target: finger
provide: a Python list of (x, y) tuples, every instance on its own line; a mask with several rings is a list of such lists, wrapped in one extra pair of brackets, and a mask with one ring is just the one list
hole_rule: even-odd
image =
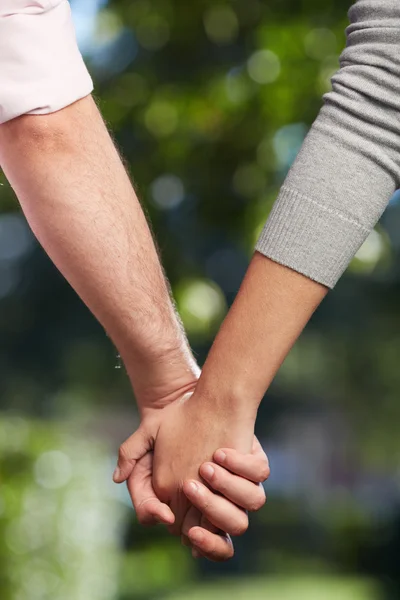
[(233, 449), (219, 449), (214, 454), (213, 459), (216, 463), (235, 474), (254, 482), (263, 482), (269, 477), (270, 473), (269, 463), (266, 454), (262, 451), (257, 451), (256, 454), (248, 454), (244, 455)]
[(237, 536), (241, 535), (248, 529), (248, 516), (243, 510), (233, 504), (225, 498), (214, 493), (201, 483), (193, 480), (183, 483), (183, 491), (192, 504), (216, 527), (232, 535)]
[(261, 453), (265, 454), (260, 442), (256, 436), (253, 437), (252, 452), (251, 452), (254, 456), (254, 454)]
[(130, 477), (128, 478), (127, 485), (132, 502), (135, 509), (138, 520), (142, 525), (152, 525), (159, 523), (169, 525), (173, 523), (175, 518), (170, 508), (165, 504), (159, 501), (154, 491), (152, 483), (152, 474), (153, 454), (149, 452), (137, 462)]
[(206, 529), (212, 533), (219, 533), (220, 531), (217, 527), (208, 521), (200, 512), (200, 511), (193, 506), (189, 510), (186, 515), (182, 525), (182, 535), (187, 538), (189, 530), (194, 527), (199, 526)]
[(151, 450), (151, 441), (143, 428), (139, 427), (140, 428), (120, 446), (118, 458), (118, 464), (113, 475), (113, 479), (115, 483), (121, 483), (127, 480), (131, 473), (137, 461), (144, 456), (147, 452)]
[(190, 539), (189, 541), (188, 534), (189, 530), (194, 527), (200, 525), (201, 521), (201, 513), (194, 507), (192, 505), (186, 514), (182, 524), (181, 543), (185, 546), (191, 546)]
[(175, 521), (173, 525), (168, 528), (169, 533), (174, 536), (180, 536), (182, 531), (182, 526), (187, 514), (191, 508), (191, 504), (188, 500), (186, 496), (179, 489), (178, 493), (174, 493), (168, 498), (163, 498), (164, 501), (167, 502), (175, 516)]
[[(222, 538), (223, 546), (218, 539), (213, 539), (213, 546), (217, 545), (217, 547), (220, 546), (220, 560), (227, 560), (231, 558), (231, 554), (233, 547), (230, 537), (226, 534), (217, 528), (211, 523), (208, 520), (208, 519), (199, 513), (201, 517), (200, 527), (204, 530), (212, 533), (212, 534)], [(211, 561), (215, 561), (212, 552), (208, 553), (204, 553), (197, 547), (191, 545), (192, 547), (192, 556), (196, 559), (201, 558), (205, 558)]]
[[(213, 561), (217, 560), (222, 561), (227, 560), (233, 556), (233, 546), (230, 537), (222, 532), (196, 509), (192, 506), (185, 518), (182, 529), (182, 543), (186, 546), (192, 546), (192, 557), (197, 558), (203, 557)], [(199, 546), (194, 546), (189, 536), (190, 531), (194, 532), (198, 531)]]
[(205, 481), (210, 485), (210, 487), (235, 504), (246, 510), (253, 512), (259, 510), (266, 503), (266, 496), (262, 484), (257, 484), (239, 476), (235, 475), (223, 468), (213, 463), (204, 463), (200, 468), (200, 474)]
[(171, 535), (175, 536), (180, 537), (182, 532), (182, 526), (187, 514), (191, 508), (190, 504), (184, 494), (178, 494), (183, 498), (179, 498), (177, 502), (175, 502), (175, 497), (170, 503), (169, 501), (169, 506), (174, 515), (175, 520), (173, 524), (168, 526), (168, 531)]
[(233, 557), (234, 553), (234, 548), (230, 536), (226, 534), (224, 535), (220, 535), (214, 534), (200, 527), (194, 527), (188, 533), (189, 539), (193, 546), (193, 551), (213, 561), (218, 562), (226, 561)]
[[(192, 557), (197, 558), (202, 557), (212, 561), (217, 561), (219, 562), (228, 560), (233, 556), (234, 550), (230, 536), (224, 533), (216, 527), (203, 515), (201, 515), (193, 506), (193, 510), (201, 517), (200, 523), (200, 527), (194, 528), (190, 528), (187, 532), (188, 537), (191, 530), (192, 534), (192, 541), (189, 537), (187, 538), (192, 546)], [(193, 545), (194, 538), (198, 540), (198, 545)]]

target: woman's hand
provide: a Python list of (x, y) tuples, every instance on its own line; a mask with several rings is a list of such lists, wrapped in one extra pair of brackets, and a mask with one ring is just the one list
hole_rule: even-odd
[[(253, 420), (238, 419), (231, 413), (217, 414), (206, 400), (197, 396), (196, 391), (192, 396), (172, 404), (163, 410), (162, 420), (154, 439), (154, 462), (153, 485), (159, 499), (169, 505), (175, 516), (175, 522), (170, 528), (171, 534), (180, 535), (184, 518), (190, 507), (188, 499), (183, 490), (184, 481), (191, 480), (191, 485), (201, 481), (199, 470), (202, 463), (211, 460), (216, 449), (222, 447), (231, 447), (243, 453), (251, 453), (254, 431), (254, 424)], [(245, 527), (246, 514), (238, 508), (242, 515), (240, 526), (227, 519), (224, 531), (233, 535), (239, 535)], [(239, 521), (239, 514), (235, 520)]]
[[(154, 469), (152, 493), (145, 498), (145, 505), (142, 496), (138, 501), (136, 488), (134, 502), (140, 513), (147, 504), (144, 516), (139, 516), (143, 522), (156, 516), (160, 521), (170, 525), (170, 532), (180, 535), (183, 522), (190, 507), (189, 501), (183, 490), (183, 482), (189, 479), (196, 480), (200, 483), (199, 468), (203, 461), (212, 459), (214, 451), (218, 446), (233, 447), (242, 452), (250, 451), (253, 437), (254, 424), (251, 419), (236, 419), (230, 414), (217, 416), (208, 406), (206, 402), (197, 398), (195, 393), (191, 398), (185, 397), (160, 410), (147, 412), (138, 430), (121, 446), (117, 471), (114, 477), (115, 481), (121, 482), (128, 478), (135, 467), (136, 476), (143, 486), (144, 471), (148, 474), (138, 462), (144, 455), (154, 449)], [(242, 510), (225, 500), (230, 506), (231, 518), (225, 519), (224, 531), (236, 535), (244, 532), (247, 528), (247, 516)], [(219, 521), (207, 522), (203, 519), (201, 524), (212, 531), (221, 529)], [(196, 512), (197, 521), (193, 511), (189, 513), (191, 525), (187, 529), (200, 525), (200, 514)]]
[[(193, 492), (189, 482), (185, 482), (183, 489), (193, 506), (188, 513), (182, 528), (184, 545), (192, 545), (194, 556), (202, 556), (214, 561), (224, 561), (230, 559), (235, 552), (229, 535), (222, 533), (223, 524), (228, 517), (232, 522), (235, 518), (237, 506), (249, 511), (259, 510), (265, 503), (265, 492), (261, 483), (267, 479), (270, 471), (267, 457), (257, 439), (254, 437), (252, 453), (244, 455), (232, 449), (221, 449), (214, 453), (213, 462), (204, 463), (200, 468), (200, 474), (210, 488), (200, 484), (198, 492)], [(139, 522), (144, 525), (154, 525), (158, 523), (169, 525), (174, 522), (174, 516), (170, 508), (157, 498), (152, 484), (153, 464), (153, 453), (149, 452), (137, 462), (127, 483), (130, 494)], [(208, 517), (218, 525), (212, 527)], [(194, 519), (193, 511), (198, 514)], [(210, 467), (215, 471), (210, 474)]]

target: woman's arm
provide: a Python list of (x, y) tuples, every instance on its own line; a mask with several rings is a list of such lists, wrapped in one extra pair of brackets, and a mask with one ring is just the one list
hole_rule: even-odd
[[(182, 520), (185, 507), (179, 483), (190, 478), (182, 488), (189, 495), (191, 482), (196, 487), (197, 467), (218, 445), (245, 451), (249, 446), (259, 403), (281, 364), (316, 308), (339, 277), (380, 216), (400, 180), (400, 5), (397, 0), (358, 0), (350, 11), (351, 24), (347, 32), (347, 46), (341, 57), (341, 68), (333, 79), (333, 91), (325, 96), (325, 104), (312, 128), (290, 173), (258, 243), (257, 250), (236, 299), (215, 340), (192, 398), (179, 410), (172, 409), (162, 424), (144, 423), (141, 431), (126, 443), (127, 456), (139, 454), (142, 439), (155, 439), (155, 460), (154, 481), (158, 496), (168, 499)], [(189, 423), (196, 423), (196, 439), (191, 435)], [(162, 459), (163, 455), (172, 457), (167, 465)], [(121, 463), (125, 475), (130, 464)]]
[(341, 56), (341, 67), (332, 80), (333, 90), (324, 96), (324, 104), (286, 180), (257, 245), (257, 250), (274, 260), (295, 270), (329, 287), (333, 287), (383, 212), (391, 196), (400, 184), (400, 6), (399, 0), (358, 0), (349, 11), (351, 23), (347, 30), (347, 45)]

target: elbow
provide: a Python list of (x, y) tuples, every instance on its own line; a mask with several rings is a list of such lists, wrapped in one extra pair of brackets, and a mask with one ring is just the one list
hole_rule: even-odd
[(76, 147), (78, 141), (77, 137), (84, 126), (88, 113), (93, 107), (88, 105), (94, 102), (90, 96), (56, 112), (42, 115), (33, 115), (25, 114), (0, 125), (0, 148), (13, 147), (21, 152), (33, 149), (37, 152), (52, 154), (56, 152), (67, 152)]
[(23, 115), (0, 125), (0, 147), (7, 148), (13, 147), (21, 152), (34, 147), (38, 151), (48, 153), (67, 147), (69, 135), (67, 126), (52, 119), (50, 115)]

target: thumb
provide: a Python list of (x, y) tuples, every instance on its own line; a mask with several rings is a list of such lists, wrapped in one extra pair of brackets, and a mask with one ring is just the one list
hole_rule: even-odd
[(118, 457), (118, 463), (113, 475), (113, 479), (115, 483), (121, 483), (127, 480), (131, 474), (134, 467), (138, 460), (142, 458), (148, 451), (152, 449), (152, 438), (144, 427), (140, 426), (138, 430), (123, 443), (120, 447)]
[(132, 473), (127, 482), (128, 489), (137, 515), (138, 521), (143, 525), (152, 525), (159, 523), (170, 525), (174, 523), (175, 518), (170, 508), (159, 500), (156, 495), (152, 484), (153, 464), (153, 453), (149, 452), (137, 462)]

